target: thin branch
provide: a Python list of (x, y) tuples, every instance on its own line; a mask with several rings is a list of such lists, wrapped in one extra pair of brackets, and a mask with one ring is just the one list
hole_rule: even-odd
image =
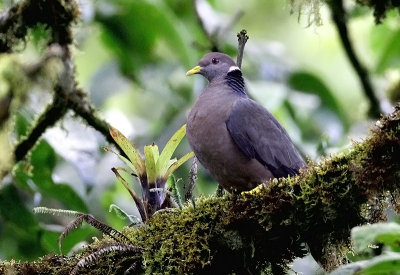
[(244, 29), (243, 29), (237, 34), (238, 40), (238, 50), (237, 61), (236, 63), (239, 68), (241, 68), (244, 51), (244, 48), (246, 43), (249, 38), (248, 34), (247, 36), (247, 31)]
[(368, 71), (358, 58), (352, 44), (350, 40), (348, 29), (346, 23), (346, 11), (343, 4), (343, 0), (330, 0), (328, 2), (331, 9), (332, 14), (332, 18), (335, 24), (339, 34), (341, 41), (343, 47), (354, 69), (357, 74), (362, 86), (365, 95), (369, 101), (370, 105), (369, 112), (369, 116), (377, 118), (380, 117), (381, 110), (380, 109), (380, 104), (372, 86)]
[(191, 200), (193, 203), (193, 191), (197, 181), (198, 175), (197, 177), (198, 168), (196, 155), (193, 159), (190, 170), (189, 175), (188, 187), (187, 187), (185, 195), (185, 201)]

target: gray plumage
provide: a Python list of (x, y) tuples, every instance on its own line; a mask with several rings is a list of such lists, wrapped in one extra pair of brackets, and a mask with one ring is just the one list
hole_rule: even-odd
[(189, 71), (186, 75), (201, 74), (210, 82), (196, 102), (188, 117), (187, 124), (187, 136), (189, 143), (200, 162), (223, 187), (231, 192), (238, 192), (251, 189), (261, 183), (273, 178), (283, 177), (298, 174), (300, 168), (305, 164), (286, 132), (276, 119), (261, 105), (247, 97), (241, 71), (230, 57), (221, 53), (209, 53), (200, 60), (199, 65)]

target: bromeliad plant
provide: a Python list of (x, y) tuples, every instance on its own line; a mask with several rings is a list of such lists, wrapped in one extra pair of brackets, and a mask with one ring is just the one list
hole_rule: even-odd
[[(125, 154), (126, 157), (111, 150), (110, 148), (106, 147), (105, 150), (115, 153), (120, 159), (124, 161), (131, 171), (120, 167), (112, 169), (118, 179), (128, 191), (135, 202), (140, 214), (143, 223), (158, 210), (171, 206), (172, 199), (170, 194), (166, 191), (166, 184), (175, 170), (188, 160), (194, 156), (193, 152), (188, 153), (179, 159), (171, 158), (177, 147), (186, 134), (186, 125), (183, 125), (170, 139), (160, 154), (157, 144), (153, 144), (144, 146), (144, 158), (140, 155), (138, 151), (121, 132), (114, 128), (110, 128), (110, 134)], [(132, 187), (121, 175), (119, 171), (129, 172), (138, 179), (142, 190), (142, 197), (138, 196)]]

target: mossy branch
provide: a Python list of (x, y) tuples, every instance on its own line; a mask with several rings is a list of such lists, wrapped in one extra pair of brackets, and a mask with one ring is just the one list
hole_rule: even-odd
[[(304, 244), (308, 245), (313, 256), (328, 270), (333, 269), (338, 262), (338, 252), (349, 246), (349, 234), (352, 227), (374, 220), (384, 211), (383, 206), (374, 202), (376, 198), (386, 199), (387, 203), (392, 203), (394, 209), (399, 210), (400, 184), (400, 103), (393, 114), (383, 117), (374, 127), (370, 136), (361, 143), (355, 143), (352, 148), (323, 160), (317, 164), (312, 164), (297, 177), (274, 180), (253, 190), (237, 195), (227, 194), (221, 198), (214, 197), (198, 199), (195, 209), (189, 204), (181, 210), (154, 215), (145, 226), (133, 228), (125, 228), (122, 233), (130, 239), (132, 245), (143, 248), (141, 255), (141, 266), (147, 274), (156, 273), (176, 273), (217, 274), (234, 272), (238, 274), (249, 273), (257, 274), (266, 270), (278, 274), (282, 274), (291, 260), (307, 253)], [(78, 261), (90, 255), (95, 248), (110, 240), (106, 239), (89, 247), (82, 253), (64, 260), (59, 256), (49, 256), (42, 259), (40, 263), (3, 263), (0, 267), (3, 271), (11, 265), (14, 270), (22, 271), (40, 266), (42, 272), (57, 274), (66, 274), (72, 270)], [(107, 270), (110, 261), (114, 261), (115, 273), (120, 273), (129, 268), (128, 261), (129, 256), (116, 258), (112, 255), (105, 255), (91, 270), (92, 274), (101, 274)]]

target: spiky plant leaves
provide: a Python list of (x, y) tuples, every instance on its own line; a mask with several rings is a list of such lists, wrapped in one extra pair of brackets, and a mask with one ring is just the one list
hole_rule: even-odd
[(61, 234), (58, 239), (59, 248), (61, 254), (61, 244), (63, 239), (68, 236), (71, 231), (81, 226), (83, 222), (84, 221), (85, 221), (89, 224), (118, 242), (126, 242), (130, 243), (130, 241), (127, 237), (117, 230), (99, 221), (92, 216), (92, 215), (81, 213), (78, 217), (67, 225), (64, 230)]
[(58, 246), (60, 253), (61, 255), (62, 253), (62, 240), (68, 236), (70, 232), (76, 229), (77, 228), (81, 227), (84, 220), (84, 214), (82, 213), (78, 216), (65, 227), (63, 231), (58, 238)]
[(147, 214), (143, 200), (139, 198), (132, 188), (131, 188), (126, 180), (121, 176), (116, 168), (112, 168), (112, 170), (116, 176), (117, 178), (124, 186), (126, 188), (133, 199), (137, 207), (143, 222), (144, 222), (148, 219)]
[(182, 203), (181, 196), (177, 187), (177, 182), (179, 182), (179, 179), (178, 181), (176, 180), (174, 175), (170, 175), (172, 176), (169, 176), (166, 184), (171, 190), (171, 195), (174, 200), (180, 209), (182, 208)]
[(138, 173), (136, 168), (132, 163), (132, 162), (128, 160), (128, 159), (112, 150), (112, 149), (108, 147), (104, 147), (104, 150), (108, 152), (114, 153), (116, 155), (123, 161), (125, 162), (123, 163), (126, 163), (128, 167), (132, 170), (135, 175), (139, 174)]
[(69, 223), (61, 234), (58, 239), (58, 243), (61, 254), (61, 244), (63, 239), (68, 236), (71, 231), (81, 226), (84, 221), (97, 229), (103, 233), (109, 236), (118, 242), (130, 243), (130, 241), (127, 237), (117, 230), (99, 221), (89, 214), (83, 213), (76, 211), (59, 209), (55, 209), (44, 207), (37, 207), (33, 209), (33, 213), (40, 214), (48, 214), (69, 216), (76, 217), (73, 221)]
[(150, 184), (156, 181), (156, 178), (158, 174), (158, 170), (156, 166), (156, 164), (158, 157), (158, 148), (157, 146), (153, 144), (154, 145), (147, 145), (144, 147), (145, 161), (146, 168), (147, 180)]
[(111, 127), (110, 129), (110, 133), (113, 138), (123, 151), (126, 154), (133, 165), (134, 169), (132, 170), (140, 177), (144, 175), (146, 171), (145, 164), (142, 158), (136, 149), (122, 133), (115, 128)]
[(172, 164), (168, 169), (164, 176), (166, 179), (178, 168), (184, 163), (191, 158), (194, 157), (194, 152), (191, 152), (186, 154)]
[(77, 217), (81, 215), (82, 213), (77, 211), (61, 209), (56, 209), (44, 207), (35, 207), (32, 211), (36, 214), (50, 214), (60, 216)]
[[(104, 255), (115, 252), (126, 253), (136, 254), (140, 253), (143, 249), (140, 247), (129, 244), (121, 243), (109, 243), (104, 245), (86, 257), (80, 260), (73, 269), (70, 274), (71, 275), (76, 275), (83, 268), (87, 267), (87, 266), (96, 262)], [(130, 266), (129, 269), (131, 268)]]
[(96, 219), (91, 215), (88, 214), (84, 214), (84, 220), (89, 224), (97, 229), (103, 233), (109, 236), (118, 242), (131, 243), (131, 241), (123, 234), (119, 231), (103, 223)]
[[(142, 189), (142, 198), (139, 197), (119, 173), (118, 170), (123, 170), (114, 168), (112, 170), (115, 174), (117, 178), (126, 188), (134, 200), (138, 208), (143, 222), (146, 222), (152, 214), (169, 204), (165, 202), (166, 196), (165, 184), (170, 175), (187, 160), (194, 156), (193, 152), (188, 153), (178, 160), (171, 158), (177, 147), (186, 134), (186, 125), (183, 125), (171, 138), (167, 143), (160, 155), (157, 145), (153, 144), (144, 146), (144, 161), (140, 156), (138, 152), (134, 147), (118, 130), (111, 128), (110, 133), (117, 143), (125, 153), (129, 159), (117, 154), (133, 171), (138, 178)], [(108, 151), (114, 152), (110, 149), (104, 148)]]
[[(164, 176), (166, 173), (169, 167), (169, 162), (176, 148), (186, 134), (186, 124), (185, 124), (173, 135), (167, 143), (160, 155), (157, 162), (157, 169), (159, 172), (159, 176)], [(166, 180), (169, 177), (165, 177)]]

